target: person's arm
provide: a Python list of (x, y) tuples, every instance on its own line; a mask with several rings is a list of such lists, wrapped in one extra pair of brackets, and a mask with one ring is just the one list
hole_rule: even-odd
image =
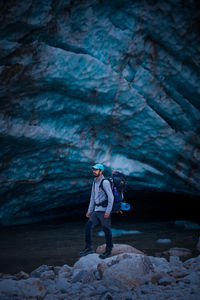
[(104, 180), (103, 183), (103, 187), (106, 194), (108, 198), (108, 203), (105, 214), (105, 217), (109, 217), (110, 213), (111, 213), (113, 204), (114, 198), (112, 191), (110, 182), (108, 180)]
[(95, 197), (94, 192), (94, 185), (95, 183), (93, 182), (92, 188), (91, 192), (90, 201), (87, 213), (86, 212), (86, 217), (90, 217), (92, 212), (93, 212), (95, 205), (95, 200), (93, 199), (95, 199), (94, 195)]

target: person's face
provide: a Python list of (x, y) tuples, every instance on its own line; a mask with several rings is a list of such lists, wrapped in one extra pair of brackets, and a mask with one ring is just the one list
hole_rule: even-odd
[(102, 170), (93, 168), (93, 174), (96, 178), (97, 177), (101, 176), (103, 171)]

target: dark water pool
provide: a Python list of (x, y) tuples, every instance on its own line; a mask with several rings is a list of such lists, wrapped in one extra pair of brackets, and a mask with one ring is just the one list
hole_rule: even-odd
[[(52, 221), (48, 223), (23, 225), (14, 227), (4, 228), (0, 228), (0, 272), (13, 274), (22, 270), (26, 272), (30, 272), (42, 264), (51, 265), (61, 265), (65, 264), (72, 265), (78, 260), (78, 252), (84, 248), (84, 227), (85, 221), (69, 222), (64, 222)], [(182, 227), (178, 227), (172, 222), (132, 222), (128, 221), (120, 222), (114, 219), (112, 223), (112, 228), (127, 230), (137, 230), (141, 232), (140, 234), (124, 235), (112, 238), (114, 243), (123, 243), (131, 245), (149, 255), (156, 255), (156, 253), (167, 250), (172, 247), (183, 247), (192, 250), (192, 256), (197, 256), (199, 253), (196, 248), (197, 241), (200, 233), (199, 230), (187, 230)], [(93, 234), (94, 240), (94, 248), (104, 243), (104, 238), (97, 235), (101, 228), (96, 227)], [(171, 244), (159, 244), (155, 241), (159, 239), (167, 239), (172, 240)]]

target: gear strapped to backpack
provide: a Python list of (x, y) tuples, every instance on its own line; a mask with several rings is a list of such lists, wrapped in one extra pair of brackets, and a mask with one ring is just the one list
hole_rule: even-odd
[[(110, 183), (114, 198), (113, 204), (112, 211), (116, 213), (122, 210), (122, 209), (121, 205), (124, 198), (123, 193), (124, 192), (126, 191), (126, 178), (124, 174), (122, 172), (118, 171), (114, 171), (110, 177), (107, 177), (102, 180), (99, 187), (100, 188), (106, 193), (105, 189), (103, 187), (103, 182), (104, 180), (108, 180)], [(105, 200), (98, 204), (95, 203), (96, 207), (97, 206), (107, 207), (108, 203), (108, 200)]]

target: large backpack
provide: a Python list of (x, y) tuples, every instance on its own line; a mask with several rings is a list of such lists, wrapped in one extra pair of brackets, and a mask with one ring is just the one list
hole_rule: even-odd
[[(121, 204), (124, 198), (124, 196), (123, 194), (126, 190), (126, 185), (127, 185), (125, 176), (122, 172), (118, 171), (114, 171), (110, 177), (107, 177), (102, 180), (99, 187), (100, 188), (106, 193), (105, 189), (103, 187), (103, 182), (104, 180), (108, 180), (110, 183), (114, 198), (114, 200), (112, 210), (113, 213), (116, 213), (121, 211)], [(108, 200), (106, 200), (98, 204), (98, 206), (100, 205), (104, 207), (106, 207), (108, 204)]]

